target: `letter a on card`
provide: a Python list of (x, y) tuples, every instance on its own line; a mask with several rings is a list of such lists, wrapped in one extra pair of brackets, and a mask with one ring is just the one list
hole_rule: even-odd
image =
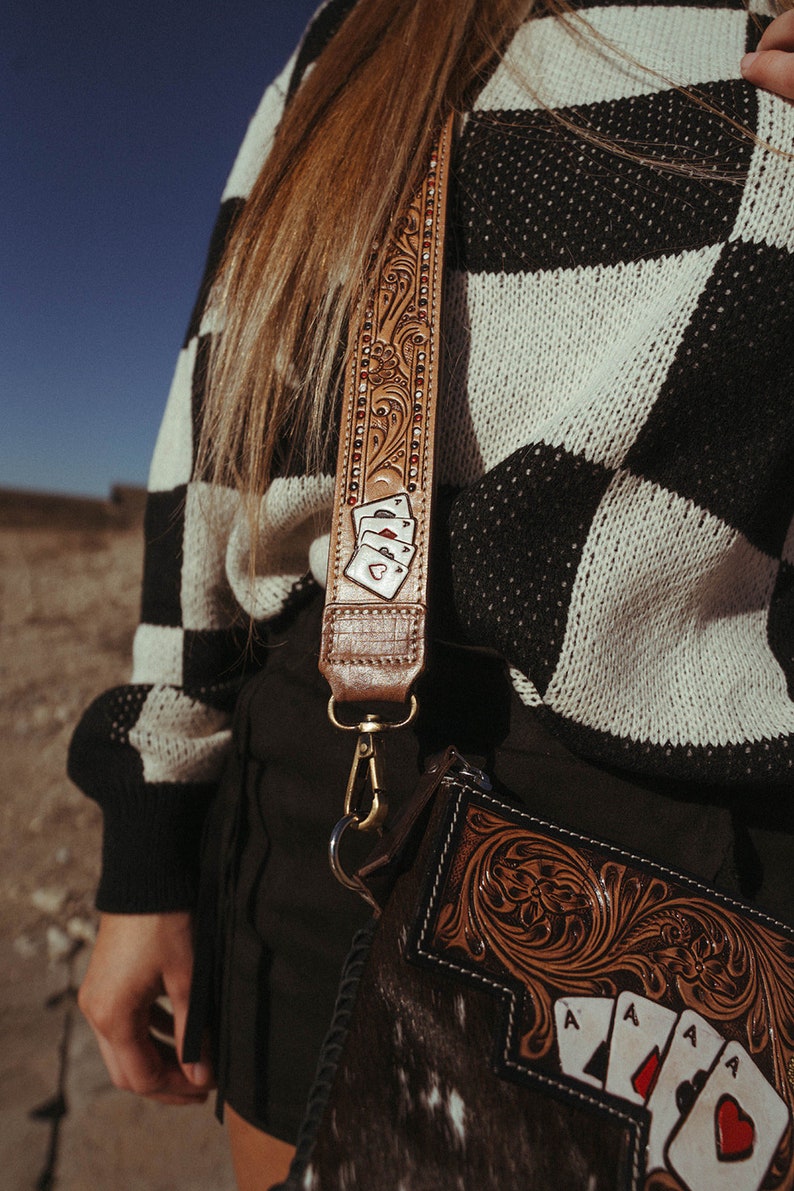
[(630, 992), (622, 992), (616, 1003), (610, 1045), (605, 1090), (634, 1104), (645, 1105), (654, 1087), (661, 1065), (662, 1054), (676, 1021), (677, 1013), (646, 998)]
[(579, 997), (562, 997), (555, 1003), (554, 1008), (558, 1053), (561, 1069), (564, 1074), (595, 1087), (602, 1088), (606, 1071), (606, 1044), (615, 1003), (613, 998)]

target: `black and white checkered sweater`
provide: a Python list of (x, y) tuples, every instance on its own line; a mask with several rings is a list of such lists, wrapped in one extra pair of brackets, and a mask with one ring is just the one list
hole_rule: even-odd
[[(454, 159), (445, 334), (448, 362), (440, 457), (441, 483), (456, 493), (448, 528), (457, 606), (469, 636), (505, 654), (518, 691), (579, 754), (633, 771), (724, 783), (777, 782), (785, 799), (794, 776), (794, 164), (765, 146), (794, 151), (794, 105), (742, 82), (738, 63), (774, 14), (757, 0), (755, 20), (734, 0), (706, 4), (641, 0), (635, 5), (594, 2), (581, 9), (594, 34), (540, 16), (521, 28), (463, 124)], [(242, 674), (240, 611), (266, 621), (294, 599), (308, 567), (324, 572), (318, 526), (329, 519), (333, 477), (289, 476), (275, 480), (262, 501), (257, 579), (248, 579), (249, 541), (238, 498), (194, 479), (193, 460), (202, 368), (212, 328), (204, 284), (179, 361), (151, 469), (141, 627), (135, 640), (133, 684), (104, 694), (89, 708), (74, 737), (70, 773), (105, 809), (105, 874), (97, 903), (106, 910), (164, 910), (192, 904), (198, 828), (230, 743), (230, 717)], [(351, 0), (331, 0), (256, 113), (227, 186), (207, 270), (211, 277), (220, 244), (254, 180), (287, 96)], [(672, 85), (694, 86), (707, 102), (759, 133), (756, 144)], [(558, 109), (630, 154), (603, 148), (557, 121), (548, 109)], [(652, 165), (670, 157), (702, 167), (699, 176)]]

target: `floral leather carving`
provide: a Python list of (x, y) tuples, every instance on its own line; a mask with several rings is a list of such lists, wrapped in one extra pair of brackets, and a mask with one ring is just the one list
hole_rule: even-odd
[[(453, 124), (450, 119), (442, 130), (427, 173), (412, 203), (392, 227), (387, 259), (353, 321), (343, 403), (320, 666), (338, 702), (376, 700), (404, 702), (424, 665), (428, 541), (433, 483), (433, 451), (439, 388), (440, 314), (448, 156)], [(356, 585), (343, 572), (357, 544), (351, 512), (362, 505), (400, 494), (408, 498), (416, 522), (415, 555), (409, 575), (394, 599), (387, 603)]]
[[(601, 1089), (586, 1088), (562, 1074), (555, 1044), (554, 1000), (562, 996), (614, 997), (626, 989), (676, 1011), (695, 1010), (727, 1040), (739, 1042), (791, 1110), (794, 1045), (794, 935), (788, 928), (689, 879), (599, 843), (544, 824), (489, 797), (461, 786), (453, 797), (429, 869), (435, 877), (425, 895), (408, 954), (419, 963), (444, 970), (499, 996), (508, 1007), (496, 1066), (504, 1072), (557, 1085), (559, 1090), (619, 1108)], [(794, 1188), (791, 1119), (763, 1184), (763, 1188)], [(637, 1185), (648, 1191), (681, 1191), (682, 1184), (670, 1170), (643, 1171)]]

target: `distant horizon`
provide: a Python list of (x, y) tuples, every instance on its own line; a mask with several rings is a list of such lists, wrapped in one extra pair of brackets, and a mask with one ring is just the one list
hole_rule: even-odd
[(7, 5), (0, 12), (0, 102), (8, 115), (0, 129), (0, 215), (8, 231), (2, 246), (3, 285), (0, 294), (0, 487), (86, 498), (107, 497), (113, 485), (144, 486), (176, 359), (196, 295), (219, 200), (242, 137), (264, 89), (286, 63), (319, 0), (247, 0), (225, 7), (199, 0), (141, 0), (133, 7), (75, 0), (67, 6)]
[(145, 481), (110, 480), (106, 492), (91, 492), (76, 490), (65, 490), (49, 487), (37, 487), (27, 484), (8, 484), (0, 479), (0, 497), (12, 495), (24, 495), (54, 497), (58, 498), (63, 497), (86, 500), (110, 500), (115, 489), (147, 492), (147, 487)]

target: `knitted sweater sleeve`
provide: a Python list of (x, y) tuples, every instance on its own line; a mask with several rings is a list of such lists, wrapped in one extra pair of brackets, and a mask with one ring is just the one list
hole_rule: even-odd
[(251, 663), (247, 627), (226, 575), (225, 557), (239, 497), (203, 482), (196, 473), (194, 456), (202, 399), (202, 386), (212, 329), (207, 299), (223, 245), (261, 166), (281, 114), (296, 67), (294, 58), (265, 94), (251, 122), (224, 192), (200, 292), (177, 364), (151, 466), (145, 523), (145, 549), (141, 617), (134, 644), (132, 683), (104, 693), (87, 709), (72, 738), (68, 763), (69, 777), (104, 810), (103, 873), (97, 896), (98, 908), (112, 912), (152, 912), (189, 908), (196, 896), (199, 841), (206, 810), (217, 783), (230, 742), (230, 719), (240, 685)]

